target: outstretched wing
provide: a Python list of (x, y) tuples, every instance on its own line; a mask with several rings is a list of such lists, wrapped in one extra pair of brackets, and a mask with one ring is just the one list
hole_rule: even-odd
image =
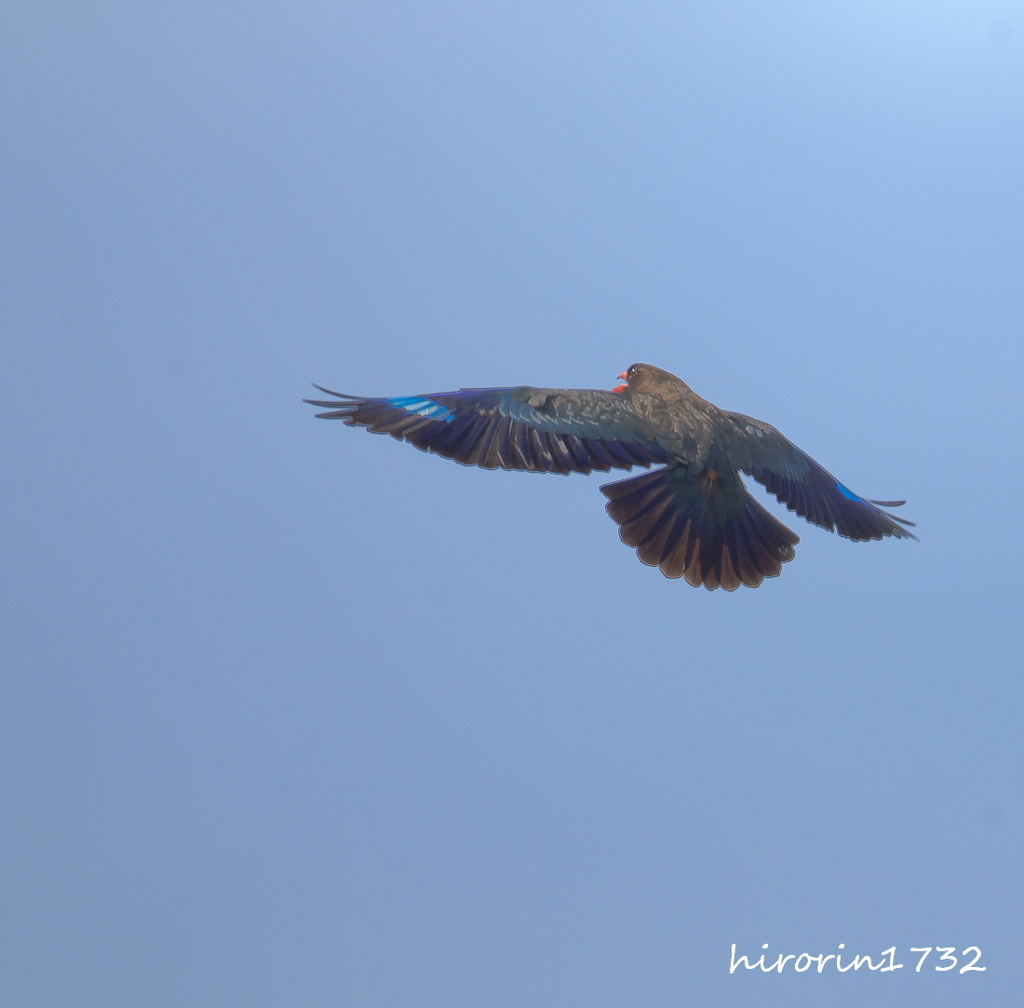
[(568, 474), (623, 469), (669, 461), (669, 456), (650, 424), (636, 414), (629, 400), (615, 393), (598, 390), (565, 390), (522, 387), (503, 389), (464, 389), (454, 392), (386, 399), (371, 399), (349, 396), (314, 386), (341, 401), (305, 401), (331, 410), (317, 415), (326, 419), (343, 419), (349, 426), (363, 426), (376, 433), (385, 433), (464, 464), (495, 468)]
[(901, 506), (905, 501), (876, 501), (859, 497), (770, 425), (738, 413), (727, 413), (737, 424), (743, 437), (742, 453), (746, 461), (741, 470), (760, 483), (790, 509), (816, 525), (855, 541), (881, 539), (886, 536), (918, 539), (903, 526), (915, 526), (913, 522), (890, 515), (879, 508)]

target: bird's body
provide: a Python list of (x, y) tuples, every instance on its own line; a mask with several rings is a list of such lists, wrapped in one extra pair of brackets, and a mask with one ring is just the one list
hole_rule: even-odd
[(307, 401), (332, 410), (319, 416), (387, 434), (461, 463), (485, 467), (568, 474), (664, 464), (664, 468), (601, 487), (624, 542), (637, 548), (639, 558), (671, 577), (685, 577), (690, 584), (732, 590), (742, 583), (754, 588), (792, 558), (799, 538), (751, 497), (738, 473), (746, 472), (806, 520), (854, 540), (915, 537), (902, 526), (913, 524), (879, 510), (904, 503), (871, 501), (855, 495), (768, 424), (737, 413), (724, 411), (697, 395), (679, 378), (651, 365), (636, 364), (621, 376), (627, 382), (613, 391), (533, 388), (481, 389), (390, 399), (364, 399), (323, 390), (340, 401)]

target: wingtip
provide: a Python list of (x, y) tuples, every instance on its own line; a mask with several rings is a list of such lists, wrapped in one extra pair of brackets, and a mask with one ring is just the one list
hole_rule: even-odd
[(917, 527), (917, 523), (913, 521), (895, 516), (894, 515), (890, 515), (891, 520), (898, 522), (904, 526)]
[[(311, 382), (311, 385), (316, 389), (340, 399), (358, 400), (363, 398), (343, 393), (339, 393)], [(303, 400), (307, 402), (312, 402), (309, 400)]]

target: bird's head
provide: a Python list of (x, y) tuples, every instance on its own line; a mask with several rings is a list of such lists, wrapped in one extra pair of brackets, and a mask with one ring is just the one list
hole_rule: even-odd
[(651, 393), (655, 394), (689, 388), (679, 378), (664, 370), (648, 364), (638, 363), (631, 366), (617, 377), (627, 383), (616, 387), (612, 390), (617, 393)]

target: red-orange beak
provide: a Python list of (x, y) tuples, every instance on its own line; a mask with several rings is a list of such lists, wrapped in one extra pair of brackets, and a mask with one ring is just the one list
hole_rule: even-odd
[(623, 371), (625, 372), (619, 374), (617, 377), (618, 378), (622, 380), (627, 381), (628, 380), (628, 376), (627, 372)]
[[(612, 389), (613, 393), (622, 393), (628, 389), (628, 385), (625, 384), (616, 386)], [(628, 377), (626, 371), (617, 376), (620, 380), (628, 381)]]

